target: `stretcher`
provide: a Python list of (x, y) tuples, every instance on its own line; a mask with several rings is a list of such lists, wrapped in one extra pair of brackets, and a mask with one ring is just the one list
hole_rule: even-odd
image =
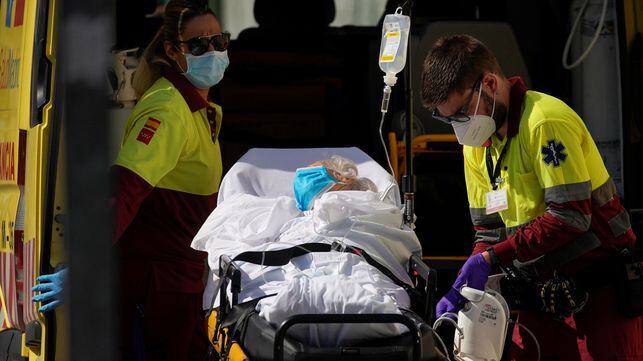
[[(244, 252), (233, 257), (221, 255), (218, 264), (219, 287), (207, 286), (204, 299), (213, 298), (218, 294), (218, 307), (211, 309), (208, 318), (208, 331), (211, 344), (210, 359), (235, 361), (292, 360), (441, 360), (445, 359), (435, 347), (433, 331), (425, 320), (431, 321), (436, 277), (436, 272), (423, 263), (419, 255), (412, 255), (407, 263), (411, 285), (400, 282), (398, 277), (374, 257), (370, 257), (364, 249), (344, 245), (320, 243), (308, 243), (303, 245), (269, 252)], [(401, 285), (409, 295), (411, 307), (398, 313), (353, 314), (294, 314), (277, 326), (262, 318), (256, 310), (258, 299), (240, 301), (239, 295), (243, 290), (242, 271), (235, 262), (239, 261), (267, 266), (281, 266), (300, 256), (314, 252), (334, 252), (338, 251), (360, 255), (372, 266)], [(359, 175), (373, 180), (380, 190), (382, 198), (401, 208), (398, 187), (390, 175), (367, 155), (357, 148), (320, 148), (316, 149), (252, 149), (237, 162), (225, 176), (219, 194), (219, 204), (238, 193), (267, 197), (272, 197), (292, 194), (292, 181), (295, 169), (334, 155), (339, 155), (351, 159), (358, 165)], [(332, 346), (319, 347), (310, 345), (291, 335), (290, 330), (297, 326), (307, 324), (401, 324), (406, 332), (396, 336), (368, 338)]]

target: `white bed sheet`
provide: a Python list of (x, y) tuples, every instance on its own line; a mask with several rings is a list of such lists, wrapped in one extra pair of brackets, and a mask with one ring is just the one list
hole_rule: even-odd
[[(303, 243), (341, 241), (364, 249), (372, 256), (385, 265), (399, 278), (405, 282), (411, 282), (406, 272), (410, 254), (422, 254), (419, 242), (411, 230), (402, 227), (401, 204), (398, 187), (391, 175), (359, 148), (256, 149), (247, 152), (226, 174), (219, 190), (217, 208), (204, 224), (192, 243), (192, 248), (208, 251), (208, 262), (211, 269), (218, 270), (218, 261), (221, 254), (233, 256), (244, 251), (280, 249)], [(240, 296), (240, 302), (269, 294), (279, 294), (261, 301), (258, 306), (261, 316), (277, 325), (290, 314), (307, 312), (312, 313), (380, 313), (397, 312), (397, 307), (408, 307), (409, 301), (406, 292), (358, 256), (338, 252), (309, 254), (299, 257), (284, 267), (263, 267), (241, 262), (243, 290)], [(292, 186), (295, 169), (337, 154), (350, 159), (357, 164), (360, 177), (369, 177), (378, 187), (380, 194), (369, 192), (330, 192), (315, 202), (315, 210), (302, 215), (296, 208)], [(385, 326), (341, 325), (316, 327), (312, 326), (297, 326), (293, 331), (314, 345), (331, 345), (339, 340), (400, 334), (400, 326)], [(204, 295), (204, 309), (210, 308), (218, 277), (211, 271)]]
[[(218, 269), (220, 255), (225, 254), (233, 257), (241, 252), (281, 249), (312, 242), (330, 243), (340, 241), (348, 245), (360, 247), (386, 267), (402, 281), (411, 284), (406, 271), (411, 254), (421, 254), (421, 247), (414, 233), (406, 228), (400, 228), (402, 215), (398, 207), (379, 200), (379, 196), (373, 192), (346, 191), (327, 193), (315, 202), (313, 211), (301, 215), (290, 197), (264, 198), (248, 195), (239, 195), (228, 199), (213, 212), (195, 238), (191, 247), (208, 252), (208, 262), (211, 269)], [(299, 313), (386, 313), (399, 312), (397, 307), (409, 307), (409, 297), (403, 289), (359, 256), (337, 252), (307, 254), (297, 258), (284, 267), (269, 267), (241, 262), (237, 264), (242, 270), (242, 292), (239, 296), (240, 303), (273, 293), (278, 295), (264, 299), (256, 306), (262, 317), (277, 325), (291, 315)], [(396, 325), (310, 325), (293, 328), (294, 335), (313, 345), (323, 346), (370, 337), (398, 335), (402, 329)], [(204, 301), (210, 306), (211, 298)]]

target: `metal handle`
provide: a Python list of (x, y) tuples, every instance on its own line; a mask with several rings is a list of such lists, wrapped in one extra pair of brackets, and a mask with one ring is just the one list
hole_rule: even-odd
[(220, 295), (220, 309), (224, 309), (227, 302), (227, 293), (226, 293), (228, 282), (230, 282), (232, 296), (231, 305), (232, 306), (238, 303), (238, 295), (241, 290), (241, 272), (233, 262), (233, 260), (227, 255), (223, 255), (220, 257), (219, 272), (219, 276), (221, 280)]
[(362, 323), (393, 324), (402, 324), (408, 328), (413, 338), (413, 360), (420, 361), (421, 351), (421, 334), (416, 324), (409, 318), (400, 314), (298, 314), (290, 317), (280, 324), (275, 337), (274, 356), (274, 361), (283, 361), (284, 355), (283, 353), (285, 336), (288, 329), (297, 324), (314, 324), (345, 323), (353, 324)]
[(417, 276), (425, 281), (425, 287), (426, 297), (424, 305), (424, 318), (429, 321), (433, 319), (434, 315), (434, 296), (437, 290), (437, 271), (428, 266), (419, 256), (411, 255), (409, 262), (409, 269), (417, 275)]

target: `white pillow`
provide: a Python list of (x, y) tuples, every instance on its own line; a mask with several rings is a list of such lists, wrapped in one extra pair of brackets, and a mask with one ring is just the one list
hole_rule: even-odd
[(289, 149), (255, 148), (251, 149), (235, 163), (222, 180), (218, 196), (219, 205), (227, 198), (240, 193), (272, 198), (283, 196), (293, 197), (293, 180), (296, 169), (309, 165), (316, 161), (326, 159), (333, 155), (339, 155), (347, 158), (357, 163), (359, 176), (368, 178), (376, 184), (383, 200), (385, 200), (401, 208), (399, 189), (392, 176), (368, 155), (358, 148), (311, 148)]

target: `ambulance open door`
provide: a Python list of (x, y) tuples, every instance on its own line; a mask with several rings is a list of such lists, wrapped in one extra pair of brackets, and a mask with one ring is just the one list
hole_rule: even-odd
[(64, 309), (46, 315), (37, 313), (38, 305), (33, 303), (31, 289), (35, 284), (35, 278), (42, 273), (50, 273), (56, 265), (63, 263), (62, 247), (64, 206), (60, 190), (58, 157), (60, 122), (54, 103), (55, 35), (56, 21), (55, 15), (56, 0), (0, 0), (0, 228), (2, 238), (0, 244), (0, 360), (56, 360), (55, 355), (65, 353), (61, 346), (56, 353), (56, 337), (65, 336), (56, 332), (56, 318), (60, 321), (65, 318), (55, 316)]

